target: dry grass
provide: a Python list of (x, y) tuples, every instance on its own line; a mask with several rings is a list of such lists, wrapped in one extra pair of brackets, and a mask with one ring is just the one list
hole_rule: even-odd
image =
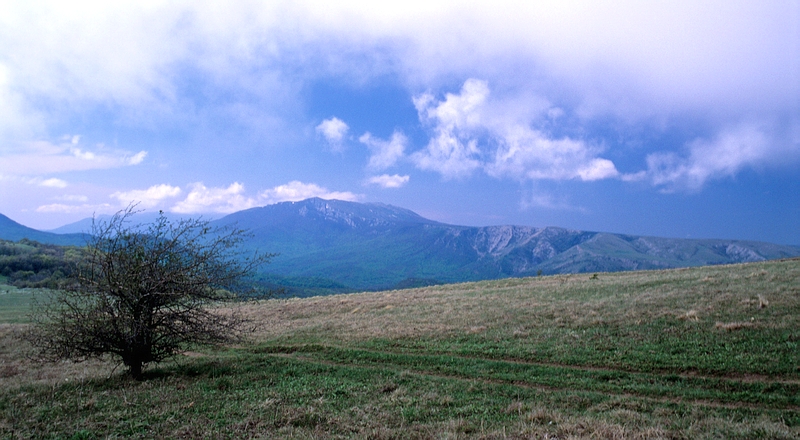
[[(800, 266), (796, 259), (768, 266), (769, 271), (757, 265), (722, 266), (659, 272), (657, 284), (653, 282), (653, 272), (633, 272), (605, 274), (597, 280), (586, 274), (500, 280), (395, 291), (362, 293), (303, 299), (274, 300), (248, 305), (244, 313), (260, 325), (254, 334), (255, 340), (267, 340), (300, 333), (313, 333), (332, 340), (364, 340), (374, 338), (411, 338), (429, 336), (450, 336), (496, 331), (517, 339), (532, 329), (548, 326), (574, 327), (621, 323), (642, 323), (665, 316), (694, 322), (725, 323), (731, 317), (767, 309), (791, 310), (800, 304), (800, 297), (785, 290), (794, 283), (795, 291), (799, 290)], [(800, 326), (800, 316), (788, 315), (769, 324), (791, 329)], [(766, 299), (769, 294), (775, 298), (772, 304)], [(747, 326), (741, 319), (740, 328)]]
[(754, 322), (730, 322), (728, 323), (716, 322), (713, 328), (729, 331), (733, 331), (742, 329), (747, 328), (751, 328), (755, 326)]
[(65, 361), (57, 363), (44, 363), (38, 362), (31, 357), (32, 353), (31, 347), (19, 337), (26, 328), (26, 324), (0, 324), (0, 388), (10, 388), (33, 384), (46, 384), (53, 385), (70, 381), (81, 381), (89, 378), (108, 377), (114, 370), (115, 365), (110, 363), (97, 360), (79, 363)]

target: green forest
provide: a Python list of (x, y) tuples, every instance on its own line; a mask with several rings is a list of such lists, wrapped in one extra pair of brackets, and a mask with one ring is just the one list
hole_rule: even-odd
[(75, 268), (82, 257), (83, 249), (78, 247), (70, 246), (66, 247), (50, 244), (44, 244), (27, 239), (22, 239), (16, 242), (0, 240), (0, 283), (11, 285), (20, 288), (61, 288), (67, 277)]

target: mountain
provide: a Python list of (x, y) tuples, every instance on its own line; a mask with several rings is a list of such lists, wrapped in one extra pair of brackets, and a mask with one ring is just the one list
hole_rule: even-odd
[[(51, 230), (45, 231), (57, 234), (84, 233), (90, 232), (95, 218), (86, 218)], [(160, 214), (158, 211), (143, 211), (135, 214), (132, 222), (137, 223), (147, 224), (152, 222), (157, 219)], [(186, 218), (196, 218), (199, 216), (190, 216), (183, 214), (177, 214), (166, 212), (163, 215), (170, 221), (177, 221)], [(103, 222), (109, 221), (113, 216), (104, 214), (96, 216), (96, 220)], [(202, 219), (210, 220), (217, 217), (210, 217), (203, 214)]]
[[(426, 219), (409, 210), (379, 203), (359, 203), (315, 198), (297, 202), (286, 202), (237, 212), (211, 222), (215, 226), (233, 225), (250, 232), (250, 237), (243, 243), (245, 250), (280, 254), (259, 275), (265, 285), (286, 288), (289, 294), (306, 295), (431, 285), (435, 284), (545, 274), (657, 269), (745, 262), (800, 256), (800, 248), (752, 241), (680, 239), (637, 236), (573, 230), (555, 227), (501, 226), (473, 227), (450, 225)], [(0, 215), (0, 238), (14, 241), (27, 238), (45, 243), (82, 245), (85, 241), (83, 234), (56, 234), (28, 228)], [(58, 231), (86, 231), (90, 220), (69, 225)], [(152, 214), (142, 213), (132, 218), (135, 223), (152, 221)]]
[(0, 239), (12, 241), (16, 241), (25, 238), (43, 243), (62, 245), (83, 245), (86, 243), (84, 234), (59, 234), (41, 231), (24, 226), (12, 220), (4, 215), (0, 214)]
[(245, 243), (249, 249), (280, 253), (265, 269), (266, 279), (282, 285), (296, 286), (300, 292), (322, 284), (331, 286), (329, 291), (346, 291), (350, 289), (380, 289), (421, 283), (454, 282), (544, 274), (655, 269), (744, 262), (800, 256), (800, 248), (751, 241), (674, 239), (571, 230), (557, 227), (498, 226), (480, 227), (453, 226), (426, 219), (409, 210), (383, 204), (366, 204), (333, 200), (309, 199), (299, 202), (288, 202), (240, 211), (212, 222), (217, 225), (233, 224), (250, 232), (253, 236)]

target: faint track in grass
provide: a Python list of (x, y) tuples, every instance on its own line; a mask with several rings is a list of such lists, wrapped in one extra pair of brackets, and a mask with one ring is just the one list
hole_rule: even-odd
[[(319, 347), (324, 349), (353, 350), (377, 354), (405, 356), (409, 355), (430, 357), (439, 356), (444, 356), (462, 359), (489, 362), (499, 362), (518, 365), (559, 368), (570, 370), (649, 375), (664, 377), (675, 376), (686, 379), (729, 381), (733, 383), (754, 383), (771, 384), (775, 383), (785, 385), (800, 386), (800, 379), (790, 379), (770, 376), (754, 373), (729, 373), (718, 375), (702, 374), (691, 371), (685, 371), (677, 372), (666, 369), (655, 369), (650, 371), (628, 370), (620, 368), (586, 365), (577, 365), (554, 362), (546, 362), (504, 357), (485, 357), (447, 352), (432, 352), (380, 350), (357, 347), (349, 347), (330, 344), (304, 344), (297, 346), (274, 346), (268, 347), (277, 349), (276, 353), (287, 353), (302, 352), (305, 347)], [(263, 348), (256, 351), (267, 353)]]
[(392, 364), (388, 366), (368, 365), (355, 365), (342, 362), (337, 362), (312, 358), (289, 353), (273, 353), (272, 356), (296, 360), (315, 364), (340, 367), (359, 368), (379, 371), (384, 370), (391, 370), (409, 372), (416, 375), (434, 378), (455, 380), (496, 385), (509, 385), (546, 392), (573, 391), (591, 393), (623, 398), (638, 399), (652, 402), (682, 404), (697, 404), (712, 408), (736, 409), (745, 408), (761, 410), (767, 409), (796, 411), (800, 410), (800, 406), (789, 406), (773, 407), (744, 402), (730, 403), (704, 399), (686, 399), (674, 397), (660, 397), (631, 393), (619, 393), (590, 389), (577, 389), (566, 387), (557, 387), (518, 381), (506, 381), (499, 379), (473, 378), (456, 375), (441, 374), (428, 371), (411, 370), (402, 367), (392, 368)]
[[(700, 394), (721, 393), (730, 397), (719, 399), (677, 395), (669, 390), (660, 389), (654, 384), (652, 393), (602, 389), (604, 385), (599, 377), (573, 378), (576, 384), (558, 385), (547, 384), (547, 376), (541, 381), (507, 378), (489, 377), (496, 372), (489, 368), (485, 377), (477, 377), (473, 375), (454, 372), (438, 372), (433, 368), (396, 363), (389, 360), (371, 359), (366, 362), (351, 362), (316, 356), (314, 354), (334, 350), (364, 353), (380, 356), (389, 356), (416, 357), (422, 359), (448, 358), (489, 363), (499, 366), (506, 365), (529, 365), (533, 367), (550, 368), (586, 373), (612, 373), (626, 375), (623, 379), (632, 380), (628, 387), (645, 386), (649, 380), (678, 376), (674, 374), (658, 374), (640, 373), (594, 367), (565, 366), (448, 355), (409, 354), (386, 351), (354, 349), (315, 344), (310, 346), (292, 346), (270, 347), (278, 350), (259, 350), (259, 352), (274, 356), (331, 366), (361, 368), (376, 370), (406, 371), (425, 376), (470, 381), (478, 383), (511, 385), (544, 391), (570, 391), (594, 393), (625, 398), (633, 398), (666, 403), (685, 403), (700, 404), (705, 406), (734, 409), (740, 408), (784, 410), (796, 411), (800, 410), (800, 406), (790, 401), (797, 399), (779, 394), (778, 397), (786, 397), (790, 402), (754, 402), (735, 399), (735, 391), (724, 391), (739, 384), (752, 384), (756, 382), (738, 380), (722, 377), (679, 376), (685, 379), (699, 381), (722, 382), (717, 388), (714, 383), (700, 384), (694, 387), (690, 384), (683, 388), (672, 386), (679, 389), (695, 390)], [(768, 386), (778, 382), (758, 382)], [(444, 366), (443, 370), (454, 370), (457, 368)], [(742, 393), (758, 394), (751, 391), (738, 391)], [(782, 384), (794, 388), (795, 383)], [(557, 372), (550, 372), (552, 377), (557, 376)], [(480, 366), (473, 365), (469, 367), (475, 368)], [(792, 395), (798, 393), (789, 391)]]

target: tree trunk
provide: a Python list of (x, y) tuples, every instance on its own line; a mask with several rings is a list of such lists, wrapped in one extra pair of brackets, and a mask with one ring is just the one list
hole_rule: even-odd
[(138, 381), (142, 380), (142, 370), (143, 364), (139, 361), (132, 361), (129, 365), (129, 373), (132, 378)]

